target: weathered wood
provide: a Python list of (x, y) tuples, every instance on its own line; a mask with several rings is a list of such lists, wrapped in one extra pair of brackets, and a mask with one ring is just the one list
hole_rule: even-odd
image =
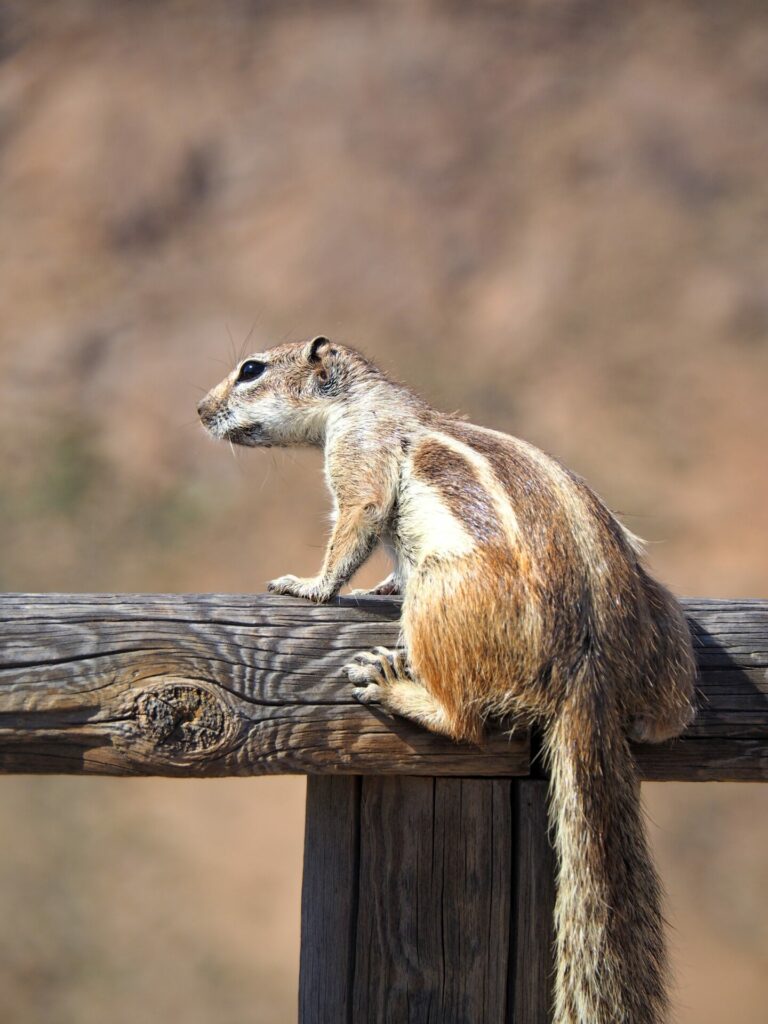
[(302, 907), (302, 959), (300, 993), (300, 1024), (325, 1024), (364, 1021), (391, 1021), (406, 1024), (547, 1024), (551, 985), (554, 858), (547, 839), (546, 782), (524, 780), (448, 779), (366, 777), (356, 788), (343, 778), (311, 779), (308, 795), (305, 872)]
[(385, 600), (343, 600), (322, 607), (279, 596), (157, 595), (4, 595), (0, 597), (0, 771), (201, 776), (223, 776), (289, 773), (525, 774), (528, 769), (528, 736), (496, 735), (480, 748), (462, 748), (433, 736), (412, 724), (356, 704), (342, 666), (358, 651), (378, 643), (397, 644), (399, 606)]
[(548, 1024), (551, 1019), (554, 939), (554, 913), (556, 861), (549, 839), (547, 813), (547, 782), (531, 780), (512, 784), (515, 843), (515, 858), (514, 899), (511, 922), (514, 933), (512, 941), (513, 968), (510, 972), (510, 1020), (518, 1024)]
[(301, 920), (302, 933), (299, 990), (299, 1024), (352, 1024), (352, 1002), (358, 909), (361, 777), (309, 776), (307, 794)]
[[(529, 774), (530, 743), (526, 732), (491, 735), (481, 747), (458, 746), (353, 701), (341, 666), (358, 650), (397, 642), (399, 605), (390, 599), (343, 599), (323, 607), (272, 595), (0, 595), (0, 771), (176, 775), (242, 775), (274, 773), (453, 775), (501, 776)], [(693, 629), (700, 672), (700, 713), (683, 739), (660, 746), (636, 748), (643, 777), (654, 779), (768, 779), (768, 601), (685, 601)]]
[(511, 821), (510, 782), (472, 779), (365, 778), (362, 797), (359, 907), (353, 1017), (354, 1021), (399, 1021), (415, 1024), (449, 1024), (470, 1021), (505, 1022), (511, 885)]

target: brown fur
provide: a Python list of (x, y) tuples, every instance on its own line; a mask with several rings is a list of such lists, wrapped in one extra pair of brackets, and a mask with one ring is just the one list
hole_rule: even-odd
[(559, 1024), (659, 1024), (666, 1019), (665, 960), (659, 885), (644, 838), (637, 780), (627, 736), (656, 741), (680, 733), (691, 718), (694, 666), (689, 633), (678, 604), (642, 566), (635, 541), (582, 480), (527, 443), (435, 412), (356, 353), (323, 339), (304, 345), (284, 346), (256, 356), (268, 364), (266, 373), (251, 385), (238, 384), (235, 372), (201, 403), (201, 416), (213, 434), (251, 445), (310, 443), (323, 446), (337, 515), (322, 570), (313, 580), (282, 577), (269, 588), (321, 601), (335, 595), (381, 540), (393, 553), (396, 571), (383, 585), (388, 593), (402, 587), (404, 652), (363, 652), (348, 669), (361, 702), (381, 701), (387, 708), (457, 740), (478, 742), (488, 717), (510, 717), (542, 727), (551, 776), (550, 811), (559, 866), (556, 933), (555, 1021)]

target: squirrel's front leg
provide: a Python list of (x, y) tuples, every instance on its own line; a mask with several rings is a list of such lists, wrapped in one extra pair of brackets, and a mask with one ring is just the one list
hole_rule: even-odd
[(322, 569), (318, 576), (311, 578), (299, 578), (290, 574), (271, 581), (267, 586), (270, 592), (295, 596), (321, 603), (331, 600), (371, 554), (381, 533), (383, 517), (380, 507), (375, 503), (340, 507), (326, 553)]

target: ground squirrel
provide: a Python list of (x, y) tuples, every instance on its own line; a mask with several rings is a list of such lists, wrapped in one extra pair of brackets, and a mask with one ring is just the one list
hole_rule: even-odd
[(678, 602), (643, 568), (640, 544), (584, 482), (551, 457), (522, 440), (437, 412), (354, 350), (319, 337), (309, 342), (283, 345), (247, 358), (200, 402), (198, 413), (210, 434), (250, 447), (313, 445), (324, 449), (327, 481), (334, 501), (334, 523), (321, 572), (309, 580), (286, 575), (268, 584), (271, 591), (323, 602), (334, 597), (381, 542), (391, 554), (395, 570), (373, 593), (402, 593), (403, 650), (363, 652), (346, 669), (361, 703), (374, 703), (456, 740), (477, 742), (487, 718), (509, 717), (541, 728), (550, 776), (550, 815), (557, 857), (555, 1020), (558, 1024), (659, 1024), (666, 1019), (665, 954), (659, 883), (645, 841), (637, 778), (627, 738), (658, 742), (679, 734), (692, 718), (694, 666), (690, 635)]

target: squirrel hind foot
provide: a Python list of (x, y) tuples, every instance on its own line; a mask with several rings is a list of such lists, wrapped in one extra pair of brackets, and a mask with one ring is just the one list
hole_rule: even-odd
[(681, 712), (679, 716), (665, 717), (653, 717), (649, 715), (637, 715), (630, 722), (628, 732), (630, 740), (641, 743), (660, 743), (679, 736), (692, 721), (695, 716), (695, 709), (691, 707)]

